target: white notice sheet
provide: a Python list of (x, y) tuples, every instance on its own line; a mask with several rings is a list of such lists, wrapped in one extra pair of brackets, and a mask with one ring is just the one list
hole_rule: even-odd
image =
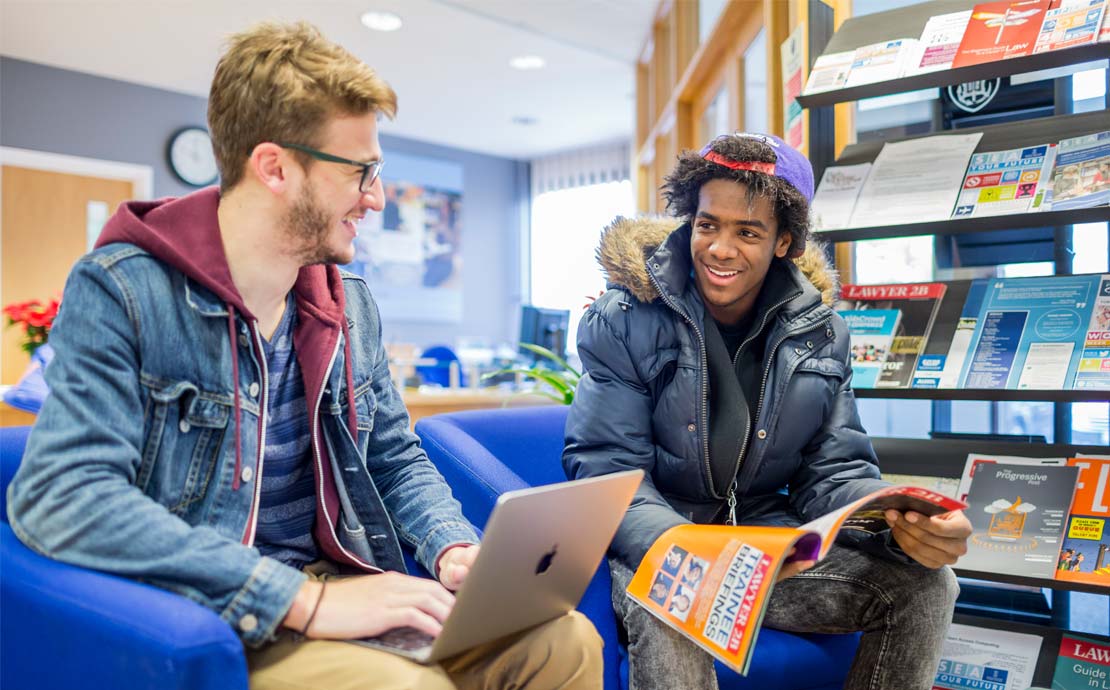
[(981, 132), (961, 135), (941, 135), (885, 144), (875, 160), (861, 192), (851, 219), (850, 227), (864, 227), (947, 220), (950, 216), (961, 187), (970, 158), (981, 137)]
[(824, 172), (812, 203), (814, 231), (838, 229), (847, 227), (858, 196), (871, 167), (871, 162), (862, 164), (845, 166), (829, 166)]
[(966, 690), (970, 688), (990, 688), (994, 690), (1026, 690), (1031, 684), (1042, 641), (1041, 636), (951, 623), (944, 643), (941, 659), (933, 685), (933, 690)]

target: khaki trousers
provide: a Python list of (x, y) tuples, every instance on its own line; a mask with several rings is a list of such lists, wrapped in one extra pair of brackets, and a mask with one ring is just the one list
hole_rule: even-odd
[(600, 690), (602, 686), (602, 640), (588, 619), (575, 611), (540, 626), (478, 646), (435, 665), (422, 665), (395, 654), (340, 641), (306, 639), (290, 631), (282, 631), (277, 641), (257, 650), (246, 649), (250, 690), (508, 690), (512, 689), (547, 690)]

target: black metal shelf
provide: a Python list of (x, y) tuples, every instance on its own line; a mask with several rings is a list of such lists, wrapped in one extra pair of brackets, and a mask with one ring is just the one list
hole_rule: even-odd
[[(873, 97), (1014, 75), (1082, 63), (1110, 57), (1110, 42), (1093, 44), (924, 74), (910, 76), (797, 97), (797, 101), (804, 108), (816, 108)], [(846, 20), (824, 49), (823, 53), (844, 52), (880, 41), (902, 38), (917, 39), (921, 34), (928, 19), (936, 15), (973, 8), (980, 0), (935, 0), (914, 5)]]
[(916, 389), (894, 388), (883, 389), (869, 388), (854, 388), (855, 398), (862, 399), (950, 400), (973, 401), (1033, 401), (1066, 403), (1085, 402), (1110, 402), (1110, 390), (1066, 390), (1046, 389), (1024, 390), (996, 389)]
[(970, 234), (998, 231), (1061, 226), (1097, 222), (1110, 222), (1110, 205), (1090, 208), (943, 220), (899, 225), (858, 227), (814, 232), (813, 237), (830, 242), (840, 242), (912, 236)]
[(958, 576), (963, 577), (1012, 584), (1048, 588), (1059, 591), (1072, 591), (1106, 595), (1110, 595), (1110, 586), (1102, 586), (1078, 582), (1012, 575), (1004, 573), (968, 570), (957, 567), (953, 570)]

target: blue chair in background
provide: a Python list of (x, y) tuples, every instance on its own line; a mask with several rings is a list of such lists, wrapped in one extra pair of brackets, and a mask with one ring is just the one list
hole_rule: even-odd
[(467, 386), (466, 378), (462, 370), (460, 359), (452, 349), (446, 346), (433, 346), (424, 350), (421, 355), (421, 359), (434, 359), (437, 363), (416, 366), (415, 370), (425, 384), (439, 385), (445, 388), (450, 387), (450, 371), (452, 364), (458, 369), (458, 386), (463, 387)]
[[(469, 520), (479, 526), (484, 525), (499, 495), (507, 491), (557, 482), (565, 479), (560, 461), (568, 408), (561, 405), (459, 412), (420, 419), (415, 428), (429, 456), (448, 481)], [(760, 633), (749, 675), (745, 678), (718, 664), (718, 676), (723, 690), (841, 690), (858, 643), (858, 635), (801, 635), (765, 628)], [(627, 651), (619, 644), (616, 621), (610, 602), (611, 579), (607, 567), (603, 565), (596, 573), (578, 607), (592, 621), (605, 642), (605, 690), (619, 690), (627, 687)]]

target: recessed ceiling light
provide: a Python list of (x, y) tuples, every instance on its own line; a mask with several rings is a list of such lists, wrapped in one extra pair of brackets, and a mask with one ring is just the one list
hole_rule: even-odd
[(534, 117), (526, 116), (515, 116), (510, 120), (515, 124), (525, 126), (530, 126), (534, 125), (538, 123), (538, 119)]
[(534, 70), (544, 68), (545, 62), (543, 58), (535, 55), (526, 55), (512, 58), (509, 62), (510, 66), (519, 70)]
[(402, 27), (402, 19), (396, 13), (388, 12), (368, 11), (361, 15), (361, 23), (369, 29), (386, 32), (396, 31)]

